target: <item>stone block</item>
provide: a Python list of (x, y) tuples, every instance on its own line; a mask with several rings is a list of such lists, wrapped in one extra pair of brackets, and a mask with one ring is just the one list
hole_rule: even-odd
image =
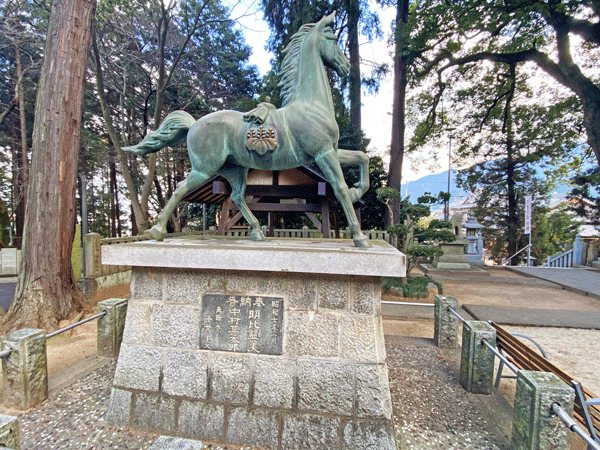
[(17, 258), (18, 250), (15, 248), (5, 248), (0, 251), (1, 262), (0, 267), (3, 275), (17, 275), (18, 261), (18, 256)]
[(336, 276), (334, 277), (325, 277), (319, 278), (318, 289), (318, 293), (319, 299), (318, 303), (320, 308), (336, 310), (345, 310), (348, 308), (349, 300), (349, 283), (347, 277), (342, 277)]
[(149, 431), (158, 434), (166, 434), (173, 435), (176, 431), (176, 421), (175, 417), (176, 399), (169, 397), (140, 393), (135, 396), (132, 417), (132, 426), (135, 428)]
[(293, 309), (314, 311), (317, 307), (317, 281), (315, 277), (311, 276), (292, 274), (285, 274), (282, 278), (284, 290), (288, 298), (289, 308)]
[(342, 348), (342, 358), (351, 361), (373, 363), (382, 362), (382, 358), (378, 358), (376, 341), (378, 336), (375, 326), (375, 319), (370, 316), (344, 315), (341, 320), (342, 324), (341, 332)]
[(132, 273), (131, 290), (131, 299), (136, 300), (147, 300), (162, 301), (163, 297), (163, 271), (151, 268), (138, 268)]
[(44, 401), (48, 395), (47, 361), (46, 354), (46, 334), (44, 330), (25, 328), (13, 332), (2, 337), (2, 350), (11, 350), (10, 355), (2, 359), (2, 370), (4, 375), (3, 392), (4, 405), (21, 410), (28, 409)]
[(234, 408), (230, 413), (228, 421), (227, 434), (227, 443), (257, 447), (267, 450), (277, 450), (278, 446), (279, 426), (279, 416), (277, 412), (271, 410), (243, 408)]
[(517, 375), (517, 385), (514, 403), (513, 424), (511, 443), (514, 450), (542, 450), (546, 449), (563, 450), (570, 450), (570, 438), (571, 432), (558, 416), (554, 415), (551, 409), (553, 403), (558, 403), (571, 417), (573, 412), (574, 390), (555, 375), (551, 373), (521, 370)]
[(98, 313), (107, 312), (104, 316), (99, 318), (97, 324), (97, 348), (99, 356), (112, 357), (118, 357), (120, 346), (122, 341), (127, 307), (127, 299), (108, 299), (98, 303)]
[(284, 355), (286, 352), (292, 357), (312, 356), (319, 357), (335, 357), (339, 356), (339, 327), (340, 319), (339, 315), (333, 314), (296, 311), (288, 311), (287, 339), (287, 349), (284, 349)]
[(180, 396), (199, 399), (205, 399), (207, 394), (208, 374), (208, 353), (173, 350), (167, 350), (164, 356), (163, 374), (162, 381), (162, 391), (168, 395)]
[(179, 438), (168, 436), (160, 436), (153, 444), (148, 450), (200, 450), (204, 449), (204, 445), (201, 441), (193, 440), (189, 439)]
[(148, 391), (158, 391), (161, 373), (162, 351), (154, 348), (146, 348), (122, 343), (121, 350), (116, 369), (113, 386)]
[(245, 355), (237, 355), (215, 354), (213, 360), (211, 371), (211, 399), (220, 402), (247, 405), (249, 401), (251, 374), (250, 361), (250, 357)]
[(0, 414), (0, 446), (16, 450), (20, 449), (19, 428), (18, 417), (9, 416), (9, 415)]
[(178, 423), (179, 434), (186, 437), (197, 439), (201, 439), (222, 440), (224, 433), (224, 407), (220, 405), (210, 404), (198, 401), (194, 401), (182, 400), (179, 410)]
[(436, 295), (434, 299), (435, 306), (434, 311), (434, 341), (437, 346), (441, 348), (446, 348), (453, 349), (458, 347), (458, 318), (448, 310), (451, 308), (458, 312), (458, 300), (453, 297)]
[(468, 321), (463, 324), (463, 328), (460, 371), (460, 382), (462, 387), (469, 392), (477, 394), (491, 394), (494, 371), (494, 364), (495, 354), (482, 343), (486, 339), (490, 344), (494, 345), (496, 340), (496, 333), (494, 328), (486, 322), (480, 321)]
[(178, 272), (167, 272), (165, 276), (165, 284), (164, 301), (167, 303), (182, 303), (192, 305), (198, 305), (200, 301), (200, 297), (202, 293), (208, 290), (209, 286), (209, 279), (206, 274), (193, 271), (187, 271), (183, 270)]
[(104, 421), (113, 426), (126, 427), (130, 424), (132, 401), (132, 393), (128, 391), (112, 388), (108, 411)]
[(148, 303), (144, 303), (133, 301), (129, 301), (127, 306), (126, 319), (123, 335), (123, 342), (127, 344), (139, 344), (146, 345), (152, 342), (152, 311), (153, 305)]
[(355, 277), (352, 281), (353, 290), (354, 288), (352, 307), (352, 312), (357, 314), (380, 315), (380, 303), (381, 283), (379, 278), (363, 277)]
[(248, 293), (257, 292), (257, 287), (258, 279), (255, 275), (250, 272), (245, 273), (241, 272), (228, 272), (226, 280), (226, 289), (228, 293), (235, 293), (244, 294)]
[(288, 450), (341, 449), (340, 434), (340, 419), (309, 414), (290, 414), (285, 416), (283, 423), (283, 430), (281, 440), (281, 448)]
[(344, 446), (344, 450), (397, 450), (397, 448), (391, 422), (385, 421), (349, 421), (344, 427), (343, 432)]
[(353, 412), (354, 396), (354, 378), (352, 365), (334, 362), (298, 361), (298, 409), (326, 413), (351, 416)]
[(391, 420), (392, 410), (387, 367), (384, 363), (376, 365), (358, 365), (356, 368), (356, 400), (357, 416), (363, 418), (383, 418)]
[(193, 307), (174, 305), (155, 305), (153, 309), (152, 316), (153, 341), (155, 345), (165, 347), (173, 347), (183, 349), (199, 349), (199, 337), (200, 309), (197, 307)]
[(278, 358), (262, 358), (258, 357), (255, 363), (254, 378), (254, 388), (253, 405), (282, 409), (291, 409), (294, 395), (294, 378), (293, 380), (295, 362)]

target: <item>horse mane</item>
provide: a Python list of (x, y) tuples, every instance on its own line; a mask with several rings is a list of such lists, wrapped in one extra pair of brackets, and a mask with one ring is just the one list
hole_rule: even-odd
[(302, 44), (305, 38), (316, 25), (314, 22), (313, 24), (306, 24), (302, 25), (298, 32), (293, 35), (289, 43), (283, 51), (285, 55), (281, 67), (281, 80), (278, 84), (281, 88), (281, 95), (283, 99), (282, 107), (289, 103), (294, 99), (298, 83), (299, 71), (299, 61)]

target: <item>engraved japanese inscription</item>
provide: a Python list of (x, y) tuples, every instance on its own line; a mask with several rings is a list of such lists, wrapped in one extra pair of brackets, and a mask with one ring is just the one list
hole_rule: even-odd
[(214, 294), (205, 294), (202, 298), (202, 305), (200, 339), (200, 349), (228, 351), (247, 353), (274, 354), (281, 355), (282, 349), (283, 298), (278, 297)]

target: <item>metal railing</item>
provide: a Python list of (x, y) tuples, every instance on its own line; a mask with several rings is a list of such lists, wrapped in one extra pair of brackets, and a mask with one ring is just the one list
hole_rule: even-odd
[[(104, 316), (107, 314), (107, 311), (102, 311), (102, 312), (94, 315), (82, 320), (50, 333), (46, 335), (46, 339), (49, 339), (62, 333), (72, 329), (76, 327), (86, 323)], [(12, 349), (7, 349), (0, 352), (0, 359), (7, 358), (12, 353)]]
[(387, 301), (381, 300), (381, 304), (393, 305), (404, 306), (418, 306), (429, 307), (433, 307), (436, 305), (432, 303), (426, 303), (406, 302)]
[(548, 256), (547, 261), (541, 266), (543, 267), (566, 268), (573, 266), (574, 258), (574, 249), (571, 249), (564, 252), (556, 254), (557, 255)]
[(512, 259), (513, 258), (525, 250), (526, 250), (532, 246), (532, 244), (529, 244), (523, 248), (508, 258), (507, 258), (502, 261), (502, 265), (506, 265), (504, 264), (506, 263), (510, 264), (510, 262)]
[(551, 408), (552, 412), (562, 420), (568, 427), (572, 431), (579, 435), (588, 445), (588, 450), (600, 450), (600, 445), (588, 435), (570, 415), (557, 403), (553, 403)]
[[(581, 385), (576, 381), (572, 379), (571, 384), (575, 391), (576, 397), (581, 406), (589, 434), (556, 403), (552, 405), (552, 410), (569, 428), (573, 432), (577, 433), (588, 445), (588, 450), (600, 450), (599, 439), (595, 432), (594, 425), (588, 409), (589, 405), (600, 405), (600, 398), (585, 399)], [(484, 339), (481, 343), (490, 350), (500, 361), (495, 387), (498, 388), (499, 382), (501, 377), (503, 366), (505, 365), (516, 375), (521, 370), (506, 358), (497, 347), (497, 342), (492, 343)], [(513, 336), (523, 338), (528, 340), (534, 344), (547, 360), (547, 355), (543, 348), (530, 337), (520, 334), (513, 334)], [(448, 311), (458, 318), (463, 324), (466, 320), (455, 310), (449, 306)], [(505, 377), (508, 378), (516, 378), (514, 377)], [(488, 321), (490, 325), (493, 323)]]
[(97, 314), (89, 317), (89, 318), (84, 319), (73, 324), (67, 326), (63, 328), (50, 333), (46, 335), (46, 339), (49, 339), (57, 335), (74, 328), (83, 324), (99, 318), (104, 316), (107, 314), (107, 310)]

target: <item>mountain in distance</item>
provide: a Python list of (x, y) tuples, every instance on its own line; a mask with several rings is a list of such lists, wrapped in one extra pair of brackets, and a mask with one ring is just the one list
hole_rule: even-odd
[[(423, 195), (427, 192), (437, 196), (438, 192), (447, 192), (448, 182), (448, 170), (435, 174), (427, 175), (416, 180), (401, 184), (401, 190), (402, 198), (410, 197), (411, 201), (416, 202), (417, 198)], [(450, 185), (451, 203), (467, 199), (470, 193), (458, 187), (455, 182), (455, 171), (452, 171)], [(566, 194), (573, 188), (565, 183), (559, 185), (553, 190), (553, 194)], [(539, 175), (543, 176), (543, 172), (540, 171)]]
[[(418, 198), (428, 192), (436, 197), (441, 192), (447, 192), (448, 182), (448, 171), (444, 171), (436, 174), (427, 175), (416, 180), (401, 184), (401, 197), (405, 198), (409, 195), (411, 202), (416, 202)], [(466, 200), (469, 196), (469, 192), (463, 190), (456, 185), (455, 180), (455, 171), (452, 171), (450, 183), (450, 191), (451, 197), (450, 202), (453, 203)]]

